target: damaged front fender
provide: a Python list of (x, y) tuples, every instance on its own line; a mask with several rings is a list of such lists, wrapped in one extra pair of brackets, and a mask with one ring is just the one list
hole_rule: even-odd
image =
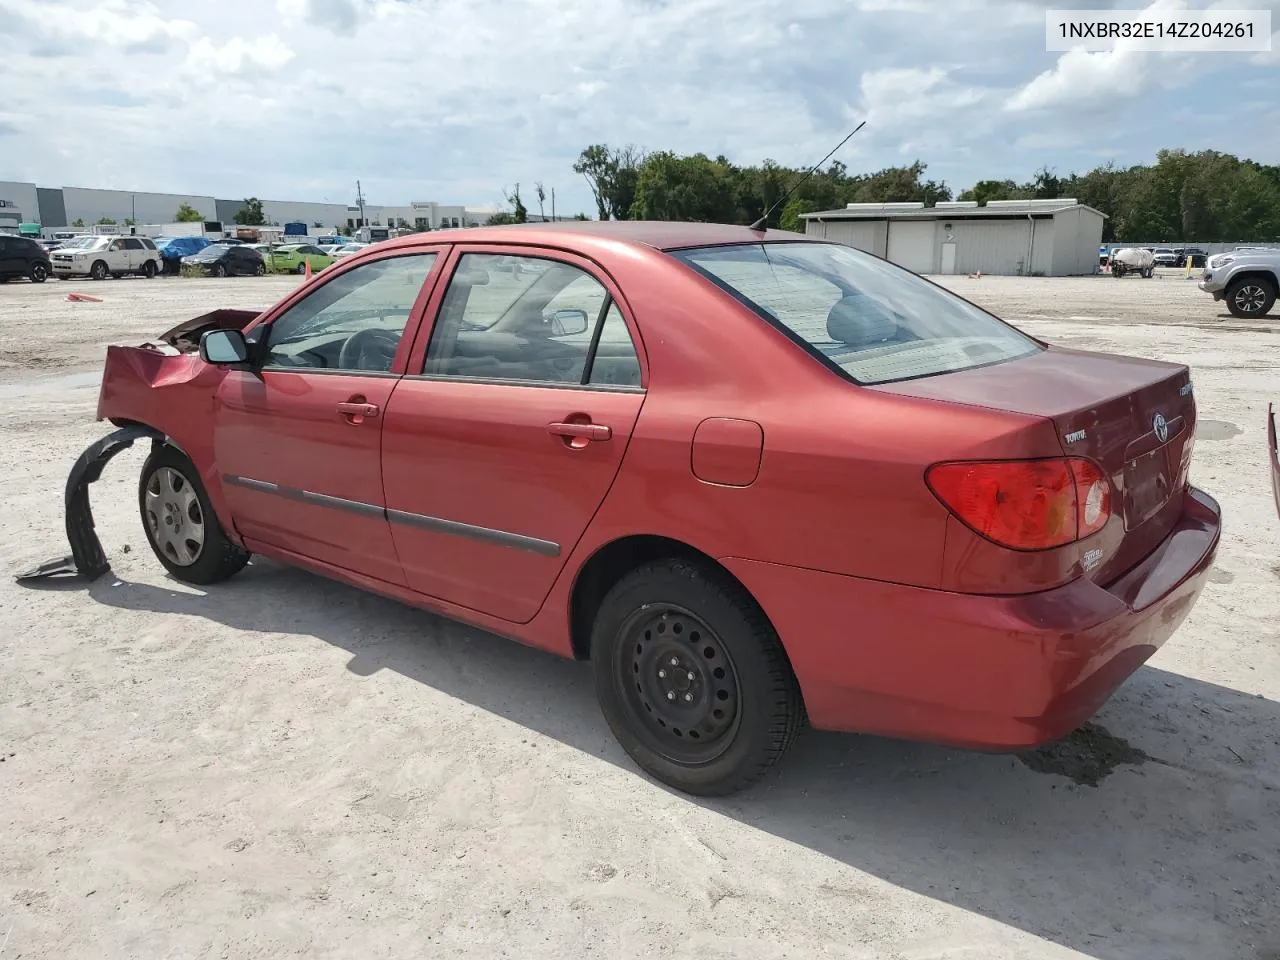
[(16, 577), (18, 583), (60, 576), (78, 576), (88, 581), (94, 581), (109, 571), (110, 567), (95, 529), (88, 491), (89, 485), (99, 479), (107, 463), (120, 452), (131, 447), (136, 440), (145, 437), (163, 443), (166, 437), (155, 429), (142, 425), (130, 425), (117, 430), (95, 442), (82, 453), (71, 469), (65, 489), (65, 524), (67, 537), (72, 551), (71, 555), (47, 562)]

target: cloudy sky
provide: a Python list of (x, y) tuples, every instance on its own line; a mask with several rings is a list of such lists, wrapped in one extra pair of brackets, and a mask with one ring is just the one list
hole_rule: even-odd
[[(536, 180), (557, 190), (557, 212), (592, 211), (589, 191), (570, 167), (582, 147), (595, 142), (724, 155), (744, 164), (771, 158), (792, 166), (815, 163), (860, 119), (869, 124), (839, 156), (855, 171), (924, 160), (931, 176), (961, 190), (981, 178), (1027, 179), (1044, 163), (1063, 173), (1114, 160), (1122, 164), (1149, 161), (1159, 147), (1212, 148), (1280, 163), (1280, 32), (1269, 54), (1046, 53), (1044, 15), (1046, 7), (1113, 6), (1103, 2), (925, 0), (198, 0), (0, 0), (0, 179), (31, 180), (46, 186), (86, 186), (281, 199), (350, 201), (359, 177), (370, 203), (440, 200), (500, 203), (504, 187), (519, 182), (527, 199)], [(1210, 6), (1280, 9), (1280, 0), (1238, 0)], [(1211, 5), (1161, 0), (1152, 6), (1166, 11)]]

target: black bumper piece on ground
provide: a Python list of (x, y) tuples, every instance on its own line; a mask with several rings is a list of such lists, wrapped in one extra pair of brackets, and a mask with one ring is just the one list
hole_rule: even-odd
[(88, 491), (89, 485), (100, 478), (107, 463), (116, 455), (144, 436), (163, 443), (165, 436), (149, 426), (131, 425), (119, 429), (95, 442), (82, 453), (71, 469), (65, 489), (65, 526), (72, 553), (68, 556), (46, 562), (16, 577), (18, 583), (56, 577), (78, 577), (91, 582), (101, 577), (111, 569), (95, 530)]

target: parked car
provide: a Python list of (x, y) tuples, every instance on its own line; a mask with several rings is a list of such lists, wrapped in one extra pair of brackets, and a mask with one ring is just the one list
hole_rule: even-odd
[(1275, 304), (1280, 283), (1280, 249), (1252, 248), (1241, 248), (1233, 251), (1209, 257), (1199, 285), (1200, 289), (1211, 294), (1215, 301), (1224, 301), (1231, 315), (1241, 318), (1255, 318), (1267, 315)]
[(359, 252), (369, 246), (369, 244), (361, 243), (347, 243), (338, 247), (332, 251), (332, 255), (335, 261), (343, 259)]
[(1113, 249), (1111, 256), (1110, 264), (1112, 275), (1117, 278), (1121, 278), (1126, 275), (1136, 273), (1145, 278), (1151, 278), (1154, 274), (1155, 261), (1153, 253), (1145, 248), (1130, 247)]
[(305, 272), (308, 261), (313, 272), (317, 272), (331, 265), (334, 261), (333, 257), (325, 253), (317, 246), (310, 244), (288, 244), (276, 247), (271, 252), (271, 265), (273, 269), (291, 271), (301, 274)]
[[(146, 436), (154, 443), (139, 480), (139, 513), (155, 556), (174, 579), (207, 586), (236, 574), (256, 552), (593, 664), (601, 711), (626, 752), (656, 779), (696, 794), (725, 794), (754, 782), (782, 756), (802, 725), (996, 749), (1025, 749), (1062, 736), (1083, 722), (1171, 635), (1199, 597), (1220, 540), (1219, 506), (1187, 481), (1197, 410), (1186, 365), (1087, 352), (1045, 344), (914, 273), (850, 247), (786, 232), (692, 223), (601, 222), (492, 228), (390, 239), (343, 261), (266, 310), (219, 310), (173, 327), (156, 347), (109, 347), (97, 415), (122, 427), (84, 453), (66, 487), (74, 566), (89, 578), (106, 572), (85, 489), (117, 451)], [(502, 256), (528, 267), (485, 296), (493, 268)]]
[(105, 280), (108, 276), (118, 278), (126, 274), (134, 274), (149, 278), (156, 276), (162, 270), (163, 262), (155, 243), (148, 237), (90, 236), (67, 242), (50, 256), (54, 274), (59, 277), (88, 276), (95, 280)]
[(195, 253), (182, 258), (182, 265), (213, 277), (222, 277), (240, 275), (265, 275), (267, 271), (266, 264), (262, 255), (247, 245), (214, 243)]
[(0, 284), (15, 279), (26, 278), (35, 283), (42, 283), (50, 276), (51, 266), (50, 256), (40, 244), (30, 238), (0, 234)]
[(1164, 267), (1173, 267), (1181, 265), (1182, 261), (1179, 258), (1178, 251), (1168, 248), (1157, 248), (1153, 251), (1152, 258), (1155, 266)]

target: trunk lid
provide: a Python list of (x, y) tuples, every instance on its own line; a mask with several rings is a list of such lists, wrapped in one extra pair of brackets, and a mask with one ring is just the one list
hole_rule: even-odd
[(1112, 483), (1112, 519), (1102, 531), (1081, 542), (1081, 566), (1087, 576), (1107, 584), (1141, 560), (1168, 535), (1180, 514), (1194, 439), (1196, 412), (1188, 367), (1179, 364), (1053, 347), (1017, 360), (872, 388), (903, 395), (979, 406), (1041, 417), (1053, 421), (1065, 455), (1086, 457), (1100, 464)]

